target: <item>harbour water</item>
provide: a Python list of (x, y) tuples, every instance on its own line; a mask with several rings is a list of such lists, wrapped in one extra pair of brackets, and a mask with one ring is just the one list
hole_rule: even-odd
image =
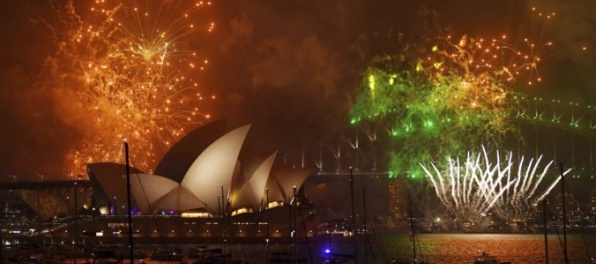
[[(484, 252), (496, 256), (499, 262), (524, 263), (528, 264), (545, 263), (545, 246), (543, 234), (491, 234), (469, 233), (428, 233), (418, 235), (418, 242), (416, 246), (417, 257), (433, 263), (441, 264), (464, 263), (473, 263), (475, 257)], [(401, 232), (386, 231), (379, 235), (371, 238), (369, 243), (358, 242), (359, 263), (390, 263), (392, 258), (413, 260), (413, 245), (409, 234)], [(591, 263), (590, 258), (596, 257), (596, 232), (585, 234), (569, 234), (567, 238), (569, 263)], [(325, 249), (344, 255), (354, 254), (354, 247), (350, 238), (343, 242), (327, 243), (321, 240), (310, 244), (310, 250), (313, 257), (313, 263), (324, 263)], [(548, 257), (549, 263), (564, 263), (563, 245), (563, 236), (552, 233), (548, 237)], [(254, 250), (251, 263), (266, 263), (257, 259), (260, 254), (261, 250)], [(303, 256), (309, 252), (302, 246), (298, 250)]]
[[(474, 257), (486, 252), (497, 257), (501, 262), (522, 263), (545, 263), (545, 246), (543, 234), (465, 234), (418, 234), (419, 246), (417, 253), (422, 255), (425, 259), (433, 263), (471, 263)], [(587, 234), (571, 234), (567, 236), (569, 263), (590, 263), (589, 256), (596, 257), (596, 232)], [(384, 243), (387, 247), (387, 253), (391, 256), (412, 256), (412, 244), (407, 234), (390, 233), (381, 237), (385, 239)], [(563, 245), (563, 237), (556, 234), (549, 234), (548, 241), (549, 263), (564, 263)]]
[[(353, 255), (355, 250), (358, 254), (358, 263), (391, 263), (391, 259), (413, 259), (413, 244), (408, 233), (393, 231), (386, 231), (376, 235), (370, 235), (368, 243), (361, 239), (357, 240), (357, 250), (354, 246), (352, 238), (336, 238), (326, 239), (320, 237), (310, 240), (308, 244), (301, 240), (296, 243), (276, 244), (267, 247), (264, 243), (238, 244), (221, 244), (207, 245), (208, 247), (221, 248), (234, 259), (253, 264), (268, 263), (267, 256), (269, 254), (269, 263), (307, 263), (320, 264), (325, 263), (325, 258), (335, 254), (344, 256)], [(522, 263), (532, 264), (539, 263), (545, 263), (545, 246), (543, 234), (491, 234), (469, 233), (426, 233), (418, 235), (418, 242), (416, 246), (417, 257), (433, 263), (473, 263), (474, 257), (485, 252), (498, 258), (499, 262)], [(591, 263), (589, 258), (596, 254), (596, 232), (581, 234), (571, 234), (567, 236), (569, 263)], [(549, 263), (564, 263), (564, 258), (562, 246), (563, 237), (556, 234), (548, 234), (548, 255)], [(192, 247), (198, 245), (138, 245), (137, 249), (142, 249), (148, 253), (155, 247), (180, 247), (183, 252), (187, 252)], [(180, 263), (167, 261), (156, 261), (146, 257), (142, 263)], [(76, 263), (89, 263), (89, 258), (77, 258)], [(74, 263), (74, 259), (66, 258), (59, 263)], [(193, 263), (196, 259), (185, 258), (183, 263)]]

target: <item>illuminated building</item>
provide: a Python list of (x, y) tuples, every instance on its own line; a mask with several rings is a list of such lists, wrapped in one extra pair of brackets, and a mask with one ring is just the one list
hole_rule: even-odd
[[(275, 165), (276, 151), (269, 155), (252, 171), (247, 172), (239, 159), (239, 154), (251, 125), (242, 126), (222, 135), (216, 136), (223, 130), (220, 122), (214, 122), (190, 134), (173, 147), (158, 166), (153, 175), (133, 169), (130, 178), (134, 210), (142, 214), (149, 215), (161, 210), (181, 213), (190, 210), (201, 210), (214, 214), (222, 214), (222, 210), (231, 211), (243, 208), (245, 212), (260, 211), (267, 200), (271, 202), (289, 202), (293, 197), (293, 188), (300, 187), (304, 182), (310, 171), (302, 168), (292, 168), (281, 164)], [(88, 165), (89, 178), (95, 185), (94, 199), (101, 202), (99, 206), (117, 208), (114, 214), (125, 214), (118, 205), (118, 201), (126, 201), (126, 189), (125, 164), (95, 163)]]
[[(565, 209), (567, 221), (571, 222), (575, 221), (577, 217), (581, 216), (580, 204), (573, 194), (565, 193)], [(564, 211), (563, 210), (562, 195), (557, 193), (554, 203), (555, 213), (558, 218), (562, 220)]]
[[(288, 229), (288, 215), (290, 211), (309, 210), (304, 205), (293, 202), (311, 171), (305, 168), (297, 168), (276, 159), (278, 151), (273, 151), (266, 158), (252, 156), (256, 164), (243, 159), (240, 153), (251, 125), (245, 125), (226, 132), (223, 122), (219, 121), (202, 127), (184, 137), (166, 154), (153, 173), (146, 173), (134, 168), (130, 169), (132, 226), (134, 238), (142, 238), (144, 242), (159, 242), (162, 238), (174, 242), (185, 242), (190, 239), (217, 240), (227, 237), (266, 238), (269, 229), (271, 238), (288, 236), (292, 232), (306, 233), (307, 227), (301, 223), (302, 216), (294, 212), (295, 223)], [(128, 238), (128, 207), (126, 165), (113, 163), (94, 163), (87, 166), (89, 181), (81, 180), (86, 186), (77, 187), (76, 183), (63, 195), (44, 191), (24, 190), (20, 196), (32, 210), (41, 215), (41, 219), (30, 223), (33, 234), (42, 234), (46, 240), (61, 243), (96, 243), (122, 241)], [(267, 211), (267, 201), (270, 206)]]
[(399, 220), (407, 218), (407, 202), (404, 195), (405, 191), (405, 184), (402, 180), (394, 179), (388, 182), (388, 207), (389, 214)]

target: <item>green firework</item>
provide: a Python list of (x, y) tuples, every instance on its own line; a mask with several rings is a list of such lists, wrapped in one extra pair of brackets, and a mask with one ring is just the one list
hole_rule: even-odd
[(391, 176), (406, 172), (409, 177), (416, 178), (423, 175), (419, 164), (443, 158), (448, 155), (459, 155), (465, 151), (472, 150), (483, 144), (490, 146), (499, 146), (504, 135), (516, 129), (508, 120), (515, 108), (505, 81), (509, 78), (506, 67), (494, 67), (494, 61), (482, 60), (478, 57), (489, 55), (476, 53), (472, 44), (470, 49), (447, 42), (442, 46), (431, 46), (426, 54), (418, 54), (417, 57), (405, 59), (409, 55), (388, 56), (373, 62), (366, 71), (361, 83), (361, 88), (351, 112), (352, 124), (363, 122), (371, 122), (379, 128), (385, 130), (392, 138), (389, 151)]

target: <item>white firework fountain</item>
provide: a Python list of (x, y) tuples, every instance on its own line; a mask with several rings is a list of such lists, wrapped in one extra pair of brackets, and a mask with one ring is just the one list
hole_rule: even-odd
[[(420, 164), (434, 188), (437, 197), (456, 218), (474, 223), (481, 217), (491, 212), (496, 216), (507, 221), (521, 220), (529, 217), (537, 203), (543, 200), (548, 193), (552, 190), (561, 179), (561, 177), (554, 177), (553, 182), (546, 186), (542, 183), (554, 161), (550, 161), (545, 166), (541, 166), (542, 156), (532, 159), (525, 163), (525, 159), (522, 155), (517, 165), (513, 160), (513, 155), (510, 151), (503, 161), (497, 150), (495, 156), (489, 156), (486, 150), (483, 146), (482, 151), (476, 153), (468, 152), (466, 160), (462, 162), (459, 157), (447, 157), (445, 164), (430, 163), (430, 166)], [(569, 169), (562, 174), (567, 175), (570, 171)]]

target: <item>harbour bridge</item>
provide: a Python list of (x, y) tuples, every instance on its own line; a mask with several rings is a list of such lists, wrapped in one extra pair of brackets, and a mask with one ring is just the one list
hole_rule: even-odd
[[(410, 176), (408, 171), (391, 172), (389, 156), (392, 148), (399, 148), (399, 141), (395, 145), (392, 128), (368, 123), (343, 126), (336, 129), (335, 134), (330, 140), (308, 145), (301, 145), (292, 151), (282, 152), (283, 158), (297, 166), (314, 168), (314, 174), (305, 185), (309, 194), (323, 207), (327, 207), (330, 212), (346, 203), (336, 196), (341, 193), (349, 193), (349, 178), (355, 180), (357, 197), (362, 197), (366, 189), (370, 204), (379, 205), (376, 209), (370, 207), (370, 211), (380, 214), (388, 212), (392, 215), (405, 217), (407, 206), (405, 194), (411, 191), (416, 192), (418, 208), (427, 208), (428, 212), (420, 212), (426, 215), (432, 215), (437, 202), (434, 192), (423, 181), (407, 181)], [(520, 96), (515, 98), (516, 104), (520, 106), (508, 120), (518, 129), (518, 133), (505, 136), (500, 152), (511, 152), (516, 161), (542, 158), (542, 166), (552, 161), (545, 182), (551, 182), (561, 174), (561, 167), (572, 170), (565, 177), (569, 192), (584, 203), (594, 196), (596, 188), (595, 144), (596, 138), (596, 107), (572, 102), (563, 102), (559, 100), (547, 100), (537, 97)], [(336, 194), (334, 195), (321, 195), (322, 191)], [(552, 192), (552, 198), (559, 193), (558, 189)], [(357, 208), (365, 207), (360, 203)], [(344, 211), (351, 210), (345, 206)]]
[[(504, 147), (515, 155), (536, 158), (542, 155), (545, 161), (554, 161), (554, 175), (559, 164), (572, 169), (569, 178), (587, 180), (592, 183), (596, 176), (595, 158), (596, 154), (596, 106), (586, 105), (558, 100), (548, 100), (538, 97), (518, 96), (516, 104), (523, 106), (509, 119), (521, 130), (520, 136), (509, 136)], [(290, 150), (281, 151), (282, 158), (298, 167), (309, 167), (314, 169), (313, 176), (335, 179), (348, 176), (352, 173), (358, 177), (385, 178), (390, 175), (387, 156), (388, 146), (392, 136), (391, 129), (381, 125), (375, 126), (348, 125), (341, 127), (337, 127), (330, 137), (317, 143), (300, 145)], [(82, 190), (91, 188), (89, 181), (80, 179), (74, 181), (65, 175), (64, 180), (52, 181), (44, 181), (41, 175), (39, 182), (20, 182), (15, 176), (11, 176), (8, 182), (4, 182), (0, 187), (3, 190), (18, 190), (61, 189), (67, 196), (76, 187)]]
[[(584, 105), (573, 102), (564, 102), (560, 100), (548, 100), (536, 97), (519, 96), (515, 98), (517, 104), (522, 106), (509, 118), (509, 122), (513, 122), (519, 129), (520, 133), (516, 135), (508, 135), (505, 141), (504, 148), (515, 155), (536, 158), (542, 156), (543, 160), (552, 161), (556, 164), (562, 164), (568, 168), (572, 168), (572, 178), (588, 177), (593, 180), (596, 175), (595, 161), (596, 127), (596, 106)], [(349, 175), (351, 167), (355, 175), (369, 176), (389, 175), (387, 157), (388, 145), (392, 136), (391, 128), (387, 128), (382, 125), (372, 126), (355, 124), (337, 128), (331, 140), (322, 141), (315, 144), (301, 145), (290, 151), (282, 152), (286, 160), (300, 167), (309, 166), (315, 168), (316, 175)]]

